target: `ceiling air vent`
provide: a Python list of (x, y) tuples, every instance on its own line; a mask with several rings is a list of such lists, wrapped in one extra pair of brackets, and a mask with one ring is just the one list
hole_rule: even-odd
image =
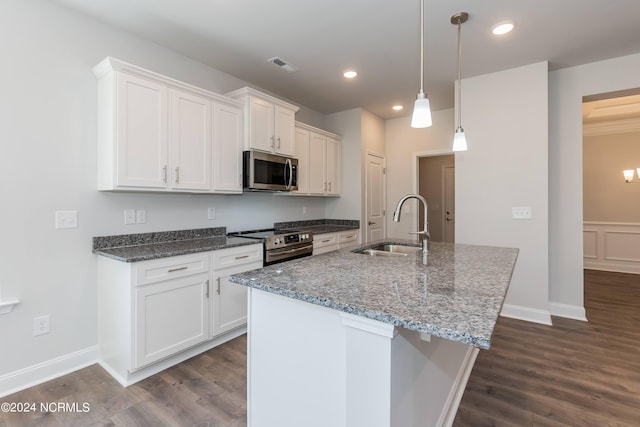
[(298, 70), (298, 68), (287, 62), (281, 58), (277, 57), (274, 57), (270, 59), (269, 58), (268, 62), (272, 63), (282, 69), (287, 71), (288, 72), (294, 72)]

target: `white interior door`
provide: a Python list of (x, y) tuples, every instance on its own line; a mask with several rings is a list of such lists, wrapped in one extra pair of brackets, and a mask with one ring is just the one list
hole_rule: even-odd
[(369, 242), (385, 238), (385, 175), (386, 169), (385, 162), (385, 158), (377, 154), (367, 153), (366, 174), (366, 216), (365, 231), (366, 241)]
[(444, 241), (452, 243), (455, 242), (455, 167), (451, 166), (446, 166), (443, 168), (444, 172), (444, 193), (443, 191), (444, 198), (443, 202), (444, 208), (444, 222), (443, 220), (444, 228)]

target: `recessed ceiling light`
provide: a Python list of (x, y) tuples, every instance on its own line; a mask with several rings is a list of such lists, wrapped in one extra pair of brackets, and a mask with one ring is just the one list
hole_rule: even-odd
[(403, 106), (401, 105), (395, 105), (391, 108), (395, 111), (401, 111), (403, 108)]
[(359, 74), (355, 71), (351, 70), (348, 70), (343, 73), (344, 77), (350, 79), (354, 78)]
[(495, 35), (502, 35), (508, 33), (513, 30), (515, 24), (511, 21), (503, 21), (496, 24), (492, 27), (492, 33)]

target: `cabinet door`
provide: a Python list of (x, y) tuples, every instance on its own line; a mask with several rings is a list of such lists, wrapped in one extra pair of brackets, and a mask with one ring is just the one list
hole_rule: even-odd
[(270, 152), (274, 150), (274, 105), (270, 102), (263, 100), (259, 98), (251, 97), (250, 106), (250, 125), (249, 129), (250, 135), (249, 139), (251, 148)]
[(139, 286), (135, 290), (134, 334), (133, 338), (134, 346), (132, 366), (137, 369), (172, 355), (209, 339), (209, 274), (199, 274), (179, 279), (162, 282), (150, 285)]
[(326, 191), (326, 178), (325, 174), (326, 170), (326, 136), (312, 132), (310, 133), (309, 156), (309, 192), (312, 194), (324, 194)]
[(297, 128), (295, 130), (295, 151), (298, 162), (297, 178), (298, 182), (298, 190), (295, 192), (302, 194), (309, 193), (309, 181), (310, 177), (309, 168), (309, 155), (310, 133), (308, 130)]
[(228, 280), (229, 276), (235, 273), (229, 273), (224, 271), (220, 271), (221, 276), (215, 277), (216, 291), (218, 302), (215, 307), (215, 319), (213, 327), (213, 336), (216, 336), (247, 323), (247, 287), (233, 283)]
[(124, 187), (141, 187), (162, 188), (167, 186), (167, 173), (168, 141), (167, 137), (168, 121), (167, 114), (168, 104), (166, 87), (156, 83), (118, 72), (117, 81), (117, 101), (116, 105), (117, 113), (117, 144), (116, 185)]
[(288, 109), (279, 106), (275, 106), (274, 127), (274, 131), (275, 139), (274, 143), (276, 152), (283, 155), (290, 156), (294, 156), (295, 152), (295, 113)]
[(241, 109), (219, 104), (214, 104), (214, 126), (213, 130), (214, 136), (213, 141), (213, 187), (214, 191), (232, 192), (242, 193), (242, 127), (243, 113)]
[(332, 138), (327, 138), (326, 151), (326, 166), (327, 194), (339, 194), (340, 190), (340, 143)]
[(171, 90), (170, 95), (171, 112), (170, 119), (171, 136), (170, 140), (171, 152), (171, 187), (180, 189), (199, 190), (209, 190), (211, 186), (211, 149), (212, 145), (211, 128), (211, 102), (203, 98), (175, 90)]

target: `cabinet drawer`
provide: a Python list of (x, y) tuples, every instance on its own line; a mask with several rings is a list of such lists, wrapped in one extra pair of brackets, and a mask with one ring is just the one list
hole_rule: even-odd
[(209, 253), (201, 253), (203, 254), (185, 255), (141, 262), (136, 264), (136, 286), (177, 278), (188, 276), (201, 273), (208, 273), (209, 269)]
[(258, 261), (262, 261), (263, 257), (263, 244), (257, 244), (255, 245), (243, 246), (213, 251), (212, 258), (213, 269), (217, 269), (241, 265)]
[(339, 246), (348, 245), (353, 243), (357, 243), (358, 239), (358, 230), (354, 230), (352, 231), (348, 231), (340, 232), (338, 238), (338, 243), (341, 245)]
[(314, 249), (333, 245), (337, 245), (338, 241), (338, 237), (337, 233), (328, 233), (326, 234), (322, 234), (314, 235), (314, 239), (313, 243)]

